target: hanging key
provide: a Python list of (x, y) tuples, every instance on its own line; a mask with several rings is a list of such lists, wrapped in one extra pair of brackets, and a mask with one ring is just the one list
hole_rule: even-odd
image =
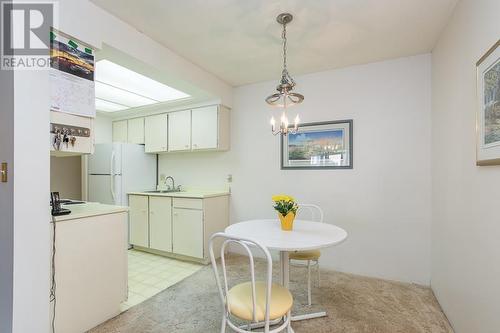
[(69, 137), (68, 137), (67, 133), (64, 133), (63, 137), (62, 142), (66, 144), (66, 148), (68, 148), (69, 141)]

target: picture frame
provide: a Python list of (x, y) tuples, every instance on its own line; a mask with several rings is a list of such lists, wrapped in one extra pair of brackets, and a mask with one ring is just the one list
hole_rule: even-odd
[(324, 169), (353, 169), (353, 119), (343, 120), (319, 122), (301, 124), (297, 133), (293, 134), (289, 133), (285, 136), (281, 136), (280, 154), (281, 166), (281, 170), (305, 170), (309, 169), (313, 170)]
[(479, 60), (476, 64), (477, 74), (477, 100), (476, 123), (476, 165), (480, 166), (493, 165), (500, 165), (500, 46), (500, 40), (498, 40)]

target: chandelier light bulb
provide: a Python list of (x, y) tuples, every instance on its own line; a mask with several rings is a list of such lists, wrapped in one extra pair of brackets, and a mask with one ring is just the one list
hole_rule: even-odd
[(293, 127), (290, 126), (290, 122), (287, 116), (286, 111), (284, 111), (281, 115), (279, 122), (279, 126), (280, 127), (276, 128), (276, 121), (274, 117), (274, 115), (270, 120), (270, 122), (272, 130), (273, 135), (281, 134), (282, 135), (292, 134), (296, 134), (298, 130), (298, 125), (300, 121), (298, 114), (295, 118)]

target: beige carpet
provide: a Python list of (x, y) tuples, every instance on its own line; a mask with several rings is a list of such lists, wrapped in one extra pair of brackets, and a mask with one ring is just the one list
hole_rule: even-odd
[[(313, 306), (308, 308), (305, 285), (305, 269), (293, 267), (291, 271), (292, 282), (290, 287), (294, 296), (294, 313), (305, 313), (323, 309), (327, 311), (328, 317), (292, 323), (296, 333), (317, 333), (326, 332), (359, 333), (446, 333), (453, 332), (431, 290), (420, 286), (357, 276), (349, 274), (321, 270), (321, 289), (313, 288)], [(164, 291), (90, 331), (92, 333), (152, 333), (157, 332), (174, 333), (220, 332), (220, 323), (222, 310), (211, 266), (206, 266), (196, 273)], [(247, 258), (236, 256), (229, 260), (232, 281), (238, 282), (248, 279)], [(257, 264), (258, 273), (263, 273), (262, 262)], [(277, 262), (273, 267), (277, 271)], [(232, 332), (229, 328), (225, 332)]]

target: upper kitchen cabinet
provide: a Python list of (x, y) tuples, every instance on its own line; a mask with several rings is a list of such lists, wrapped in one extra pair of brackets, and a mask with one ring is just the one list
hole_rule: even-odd
[(206, 107), (198, 108), (192, 110), (192, 124), (191, 128), (192, 142), (192, 150), (199, 150), (212, 149), (225, 150), (229, 149), (229, 112), (225, 107), (215, 105)]
[(153, 153), (164, 152), (168, 151), (168, 118), (167, 114), (158, 114), (160, 115), (149, 116), (145, 118), (145, 152), (149, 153)]
[(134, 119), (115, 121), (113, 123), (113, 142), (144, 144), (145, 137), (144, 122), (144, 118), (132, 118)]
[(112, 136), (113, 142), (122, 142), (124, 143), (128, 141), (128, 127), (127, 120), (122, 120), (120, 121), (115, 121), (113, 122), (112, 131)]
[(169, 119), (168, 122), (168, 151), (186, 151), (191, 150), (191, 110), (180, 111), (172, 112), (168, 114)]
[(140, 144), (144, 144), (145, 142), (145, 135), (144, 122), (145, 122), (144, 118), (135, 118), (133, 119), (129, 119), (128, 122), (128, 129), (127, 142), (129, 143)]
[(113, 123), (113, 142), (145, 143), (145, 152), (150, 153), (181, 152), (211, 150), (218, 151), (229, 150), (230, 144), (230, 110), (220, 104), (184, 110), (167, 112), (142, 118), (129, 119), (128, 121), (117, 121)]

